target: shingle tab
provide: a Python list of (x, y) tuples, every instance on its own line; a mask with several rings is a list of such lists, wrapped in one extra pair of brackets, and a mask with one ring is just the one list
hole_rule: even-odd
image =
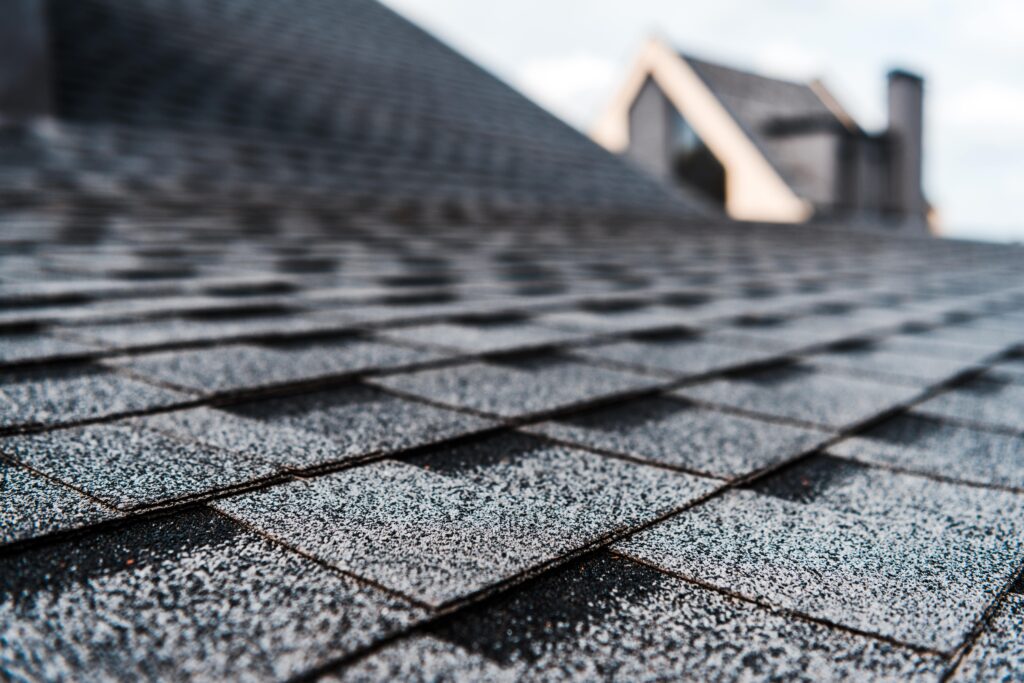
[(1016, 383), (1010, 378), (996, 374), (987, 374), (939, 395), (919, 405), (917, 409), (924, 413), (976, 425), (985, 428), (1024, 432), (1024, 384)]
[(244, 447), (268, 459), (295, 467), (307, 467), (339, 462), (373, 454), (387, 454), (436, 443), (492, 428), (494, 423), (485, 419), (393, 396), (376, 388), (353, 384), (339, 388), (294, 396), (234, 404), (224, 408), (233, 415), (214, 413), (180, 413), (159, 418), (172, 431), (191, 435), (202, 433), (205, 440), (226, 447)]
[(561, 511), (506, 496), (472, 484), (406, 464), (385, 461), (308, 480), (292, 482), (265, 490), (217, 501), (214, 506), (289, 545), (330, 564), (436, 606), (469, 595), (553, 559), (572, 549), (572, 531), (562, 520)]
[(685, 325), (692, 321), (692, 317), (686, 315), (682, 309), (665, 306), (623, 305), (607, 305), (574, 310), (545, 313), (536, 317), (537, 322), (559, 329), (582, 331), (593, 333), (627, 333)]
[(252, 454), (226, 451), (196, 441), (174, 438), (151, 427), (146, 418), (134, 418), (117, 422), (0, 439), (0, 448), (14, 458), (47, 475), (72, 484), (116, 508), (129, 509), (164, 503), (258, 480), (278, 472), (278, 467)]
[(863, 434), (842, 441), (831, 446), (829, 450), (836, 454), (870, 464), (878, 464), (968, 482), (1024, 489), (1024, 437), (972, 429), (944, 423), (912, 414), (892, 418)]
[[(115, 513), (71, 489), (52, 482), (19, 467), (12, 466), (0, 461), (0, 545), (36, 537), (58, 531), (69, 530), (114, 517)], [(0, 440), (0, 450), (4, 446)]]
[(959, 361), (931, 356), (894, 353), (875, 347), (867, 347), (836, 351), (830, 351), (808, 357), (806, 361), (813, 366), (837, 372), (846, 372), (857, 376), (873, 378), (885, 382), (905, 383), (912, 385), (928, 386), (948, 380), (975, 367), (970, 364)]
[(1024, 595), (1011, 593), (1003, 597), (996, 611), (986, 629), (979, 637), (950, 680), (956, 683), (971, 681), (1008, 681), (1018, 679), (1024, 668), (1024, 631), (1020, 628), (1024, 618)]
[(579, 567), (570, 567), (530, 585), (526, 590), (465, 613), (441, 626), (378, 651), (327, 680), (335, 681), (524, 680), (570, 681), (683, 679), (820, 681), (849, 679), (861, 681), (938, 680), (945, 663), (938, 657), (774, 613), (751, 604), (704, 589), (623, 558), (601, 555)]
[(992, 352), (986, 349), (980, 349), (975, 346), (943, 341), (930, 336), (926, 333), (918, 334), (902, 334), (890, 336), (875, 342), (875, 348), (888, 353), (895, 353), (903, 355), (952, 360), (967, 364), (981, 364)]
[(828, 374), (799, 365), (755, 371), (744, 375), (695, 385), (674, 393), (685, 398), (744, 410), (766, 415), (815, 424), (839, 430), (847, 428), (910, 400), (921, 392), (917, 388), (886, 384), (841, 374)]
[(613, 343), (577, 349), (573, 354), (601, 361), (607, 361), (660, 373), (670, 373), (681, 377), (705, 374), (726, 369), (766, 361), (778, 354), (770, 350), (726, 344), (705, 340), (697, 335), (671, 337), (667, 336)]
[(117, 373), (94, 366), (69, 366), (44, 368), (0, 375), (0, 427), (41, 424), (59, 424), (144, 410), (173, 404), (188, 399), (185, 395), (128, 378)]
[(830, 438), (826, 433), (703, 409), (677, 399), (652, 397), (543, 423), (527, 428), (560, 440), (618, 454), (728, 479), (742, 477), (810, 450)]
[(1024, 356), (1018, 355), (1007, 359), (995, 365), (994, 368), (995, 373), (1012, 381), (1018, 383), (1024, 383)]
[(1006, 341), (990, 339), (987, 335), (977, 332), (965, 335), (962, 331), (950, 331), (952, 328), (937, 328), (923, 331), (898, 335), (888, 339), (891, 347), (903, 346), (923, 354), (947, 357), (973, 361), (981, 361), (1008, 348)]
[(40, 360), (58, 357), (68, 357), (85, 355), (96, 351), (95, 347), (37, 332), (27, 332), (23, 333), (0, 333), (0, 364)]
[(284, 328), (292, 335), (325, 333), (345, 329), (346, 323), (336, 316), (332, 318), (281, 314), (283, 315), (257, 315), (237, 319), (227, 318), (220, 320), (206, 319), (173, 318), (166, 320), (142, 320), (67, 328), (66, 332), (86, 342), (103, 345), (116, 349), (157, 347), (175, 344), (200, 343), (258, 337), (278, 337)]
[(514, 320), (509, 322), (487, 323), (437, 323), (392, 329), (379, 333), (382, 337), (408, 343), (440, 347), (476, 354), (506, 352), (564, 344), (582, 339), (586, 336), (534, 324), (525, 320)]
[(923, 526), (954, 529), (956, 533), (973, 533), (990, 534), (1017, 545), (1023, 542), (1024, 495), (951, 483), (905, 473), (898, 473), (841, 459), (825, 454), (816, 454), (749, 486), (754, 490), (787, 500), (825, 506), (834, 511), (876, 517), (883, 521), (904, 520)]
[(940, 526), (933, 517), (922, 512), (926, 525), (901, 517), (891, 519), (834, 510), (826, 504), (793, 502), (738, 489), (677, 516), (615, 546), (619, 551), (695, 581), (852, 628), (943, 651), (951, 651), (960, 644), (998, 591), (1015, 572), (1022, 555), (1019, 540), (991, 535), (957, 531), (955, 522)]
[(618, 394), (626, 394), (656, 387), (660, 380), (632, 373), (596, 367), (564, 357), (547, 355), (522, 358), (500, 362), (472, 363), (436, 370), (431, 370), (372, 379), (371, 383), (440, 403), (504, 417), (524, 417), (591, 402)]
[(32, 550), (0, 560), (0, 633), (5, 634), (0, 652), (0, 669), (15, 680), (177, 680), (281, 680), (366, 646), (416, 620), (422, 613), (404, 602), (284, 550), (206, 509), (140, 523), (89, 537), (86, 543), (66, 543)]
[(116, 359), (115, 364), (129, 369), (136, 374), (172, 385), (206, 394), (264, 388), (270, 386), (414, 364), (438, 359), (442, 355), (373, 341), (357, 339), (343, 339), (332, 342), (326, 341), (273, 345), (233, 345), (202, 349), (159, 353)]
[(1002, 328), (973, 321), (965, 324), (946, 326), (933, 331), (928, 334), (940, 340), (973, 346), (993, 352), (997, 352), (1014, 347), (1024, 342), (1024, 330), (1011, 328)]
[(429, 452), (407, 460), (433, 472), (471, 482), (503, 496), (511, 496), (522, 504), (535, 504), (559, 510), (578, 546), (591, 541), (597, 537), (654, 520), (719, 488), (722, 482), (707, 478), (650, 467), (548, 442), (533, 436), (513, 433), (493, 436), (482, 441)]

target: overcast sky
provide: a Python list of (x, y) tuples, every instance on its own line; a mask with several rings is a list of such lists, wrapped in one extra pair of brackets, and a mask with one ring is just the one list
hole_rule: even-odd
[(1024, 0), (772, 0), (504, 0), (384, 0), (577, 127), (586, 130), (613, 93), (646, 37), (655, 33), (694, 55), (782, 77), (799, 79), (820, 76), (866, 129), (879, 129), (885, 124), (885, 74), (893, 65), (917, 71), (926, 77), (926, 193), (939, 209), (945, 231), (951, 235), (1024, 241)]

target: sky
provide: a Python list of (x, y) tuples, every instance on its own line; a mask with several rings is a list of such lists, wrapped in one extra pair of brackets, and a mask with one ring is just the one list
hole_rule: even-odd
[(939, 211), (944, 235), (981, 239), (1024, 241), (1024, 0), (682, 0), (384, 0), (390, 5), (573, 125), (586, 131), (613, 95), (645, 40), (654, 34), (693, 55), (774, 76), (795, 79), (821, 77), (843, 105), (869, 130), (881, 130), (885, 124), (885, 73), (895, 66), (915, 71), (926, 77), (925, 192)]

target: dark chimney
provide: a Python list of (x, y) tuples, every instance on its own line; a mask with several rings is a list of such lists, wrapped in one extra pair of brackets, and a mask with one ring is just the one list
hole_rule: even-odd
[(902, 70), (892, 70), (888, 75), (889, 120), (888, 135), (890, 144), (889, 161), (890, 206), (903, 223), (923, 224), (927, 215), (922, 186), (923, 131), (923, 98), (924, 82), (921, 76)]
[(43, 0), (0, 0), (0, 119), (16, 120), (52, 114), (51, 80), (48, 37)]

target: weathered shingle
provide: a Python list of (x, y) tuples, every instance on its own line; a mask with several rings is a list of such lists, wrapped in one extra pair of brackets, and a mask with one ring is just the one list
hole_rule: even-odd
[(779, 355), (770, 350), (728, 344), (718, 340), (704, 340), (698, 335), (653, 335), (646, 339), (623, 341), (576, 349), (573, 354), (599, 361), (609, 362), (660, 374), (666, 373), (682, 377), (700, 375), (765, 361)]
[(528, 428), (563, 441), (579, 444), (599, 450), (728, 479), (745, 476), (805, 452), (826, 441), (830, 435), (818, 431), (752, 419), (697, 407), (677, 399), (656, 397), (644, 399), (538, 424)]
[(278, 467), (252, 453), (227, 451), (199, 441), (173, 437), (156, 429), (148, 418), (134, 418), (114, 423), (72, 428), (0, 439), (0, 447), (13, 458), (57, 479), (76, 486), (114, 507), (129, 509), (165, 503), (259, 480), (275, 474)]
[(585, 404), (617, 395), (637, 392), (658, 386), (659, 380), (633, 373), (608, 369), (564, 357), (552, 355), (538, 355), (480, 363), (472, 363), (435, 370), (389, 376), (372, 380), (374, 384), (440, 403), (504, 417), (523, 417), (552, 411), (579, 404)]
[(525, 590), (487, 606), (474, 609), (424, 635), (401, 641), (373, 654), (330, 680), (340, 681), (519, 680), (581, 681), (602, 680), (646, 680), (664, 677), (724, 680), (772, 679), (802, 681), (850, 679), (869, 681), (903, 680), (909, 677), (936, 681), (944, 665), (937, 657), (806, 621), (780, 615), (754, 605), (688, 583), (624, 558), (602, 555), (578, 567), (571, 567), (531, 584)]
[(80, 366), (58, 366), (0, 374), (0, 427), (59, 424), (142, 411), (188, 400), (187, 396), (170, 390), (156, 387), (92, 365)]
[(1011, 680), (1018, 677), (1024, 665), (1024, 640), (1020, 626), (1024, 617), (1024, 595), (1012, 593), (1002, 598), (992, 619), (964, 659), (950, 680), (958, 682), (994, 680)]
[(954, 650), (1013, 573), (1022, 556), (1020, 542), (1006, 536), (959, 532), (955, 519), (941, 525), (924, 511), (919, 519), (865, 515), (835, 509), (827, 503), (799, 503), (739, 489), (702, 505), (615, 546), (621, 552), (692, 580), (847, 627), (892, 638), (921, 647), (944, 651)]
[(675, 392), (679, 396), (693, 400), (817, 425), (838, 430), (847, 428), (914, 399), (921, 391), (916, 388), (881, 383), (859, 377), (813, 370), (803, 364), (777, 368), (770, 368), (690, 386)]
[(995, 374), (986, 375), (956, 387), (920, 404), (918, 408), (923, 413), (988, 428), (1016, 432), (1024, 432), (1024, 384), (1016, 383), (1010, 378)]
[(125, 357), (112, 362), (137, 375), (196, 392), (207, 394), (264, 388), (276, 385), (335, 377), (367, 370), (379, 370), (425, 362), (441, 358), (438, 354), (361, 339), (339, 339), (335, 341), (295, 342), (270, 346), (237, 345)]
[(913, 414), (893, 417), (863, 434), (843, 440), (829, 447), (831, 452), (863, 462), (968, 482), (1024, 489), (1024, 437), (961, 427)]
[(108, 680), (266, 680), (287, 678), (361, 648), (421, 617), (420, 610), (397, 598), (343, 576), (277, 546), (210, 511), (193, 511), (91, 536), (83, 543), (70, 542), (31, 550), (14, 557), (0, 558), (0, 631), (6, 635), (0, 650), (0, 669), (15, 680), (59, 680), (89, 678)]
[[(69, 530), (112, 518), (116, 514), (111, 510), (107, 509), (74, 490), (56, 483), (22, 468), (13, 466), (0, 461), (0, 546), (15, 541), (30, 539), (53, 532)], [(4, 443), (0, 440), (0, 451)]]

